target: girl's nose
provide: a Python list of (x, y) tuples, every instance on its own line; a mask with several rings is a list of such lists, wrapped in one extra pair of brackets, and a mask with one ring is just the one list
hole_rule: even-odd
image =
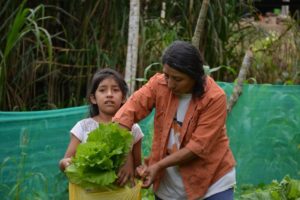
[(112, 96), (113, 95), (113, 91), (109, 89), (107, 92), (107, 96)]

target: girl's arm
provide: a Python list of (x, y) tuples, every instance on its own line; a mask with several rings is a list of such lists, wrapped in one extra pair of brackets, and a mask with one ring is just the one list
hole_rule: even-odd
[(71, 137), (70, 142), (67, 149), (63, 159), (60, 160), (59, 165), (61, 171), (64, 171), (67, 166), (71, 164), (71, 157), (75, 156), (76, 150), (78, 146), (81, 142), (77, 137), (72, 134), (71, 133)]
[(132, 186), (134, 186), (134, 164), (132, 151), (131, 150), (127, 156), (125, 164), (119, 169), (118, 174), (118, 178), (117, 183), (121, 186), (125, 185), (129, 179), (129, 182), (130, 180)]
[(118, 173), (118, 184), (122, 186), (123, 185), (129, 180), (130, 181), (132, 186), (134, 185), (135, 168), (136, 169), (140, 164), (141, 166), (141, 144), (142, 140), (140, 139), (139, 141), (134, 144), (131, 151), (130, 151), (125, 164), (121, 167)]
[(133, 145), (132, 154), (133, 154), (134, 168), (135, 169), (139, 166), (141, 165), (141, 151), (142, 143), (142, 139), (141, 139)]
[[(135, 169), (139, 166), (141, 165), (141, 150), (143, 134), (141, 129), (138, 124), (134, 124), (131, 130), (132, 133), (135, 141), (127, 158), (126, 162), (120, 169), (118, 173), (118, 184), (123, 185), (129, 180), (130, 181), (132, 186), (134, 185)], [(120, 127), (129, 130), (129, 128), (119, 124)]]

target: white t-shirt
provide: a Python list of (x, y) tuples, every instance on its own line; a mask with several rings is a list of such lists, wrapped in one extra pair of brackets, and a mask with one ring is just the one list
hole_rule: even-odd
[[(156, 195), (160, 198), (166, 200), (183, 200), (187, 199), (187, 196), (184, 187), (183, 183), (182, 178), (179, 171), (178, 166), (167, 167), (164, 176), (161, 180), (158, 190), (156, 191)], [(192, 96), (191, 94), (186, 94), (181, 96), (180, 95), (176, 116), (173, 121), (172, 126), (169, 137), (167, 149), (169, 155), (179, 150), (180, 140), (181, 127)], [(235, 185), (236, 181), (235, 174), (235, 168), (232, 170), (212, 185), (209, 188), (207, 192), (203, 198), (209, 197), (215, 194), (226, 190), (231, 188)]]
[[(78, 122), (76, 124), (71, 130), (70, 132), (76, 137), (83, 143), (85, 143), (88, 137), (88, 135), (89, 133), (99, 127), (99, 123), (92, 118), (87, 118), (82, 120), (81, 120)], [(134, 124), (132, 127), (131, 132), (134, 138), (134, 144), (138, 142), (144, 135), (139, 125), (138, 124)]]

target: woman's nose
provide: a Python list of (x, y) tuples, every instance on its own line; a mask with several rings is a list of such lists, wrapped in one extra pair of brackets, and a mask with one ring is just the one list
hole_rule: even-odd
[(173, 89), (175, 88), (175, 85), (173, 80), (169, 78), (167, 82), (168, 84), (168, 88)]

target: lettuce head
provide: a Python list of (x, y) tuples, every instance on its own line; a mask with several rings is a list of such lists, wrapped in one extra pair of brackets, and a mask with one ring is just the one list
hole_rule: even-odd
[(80, 143), (77, 149), (75, 156), (72, 160), (72, 164), (67, 167), (65, 171), (69, 181), (82, 187), (87, 189), (90, 188), (100, 188), (112, 186), (117, 178), (117, 171), (125, 161), (126, 157), (130, 150), (133, 139), (132, 134), (128, 131), (118, 126), (118, 124), (112, 123), (106, 124), (100, 124), (98, 128), (89, 133), (88, 138), (86, 143)]

